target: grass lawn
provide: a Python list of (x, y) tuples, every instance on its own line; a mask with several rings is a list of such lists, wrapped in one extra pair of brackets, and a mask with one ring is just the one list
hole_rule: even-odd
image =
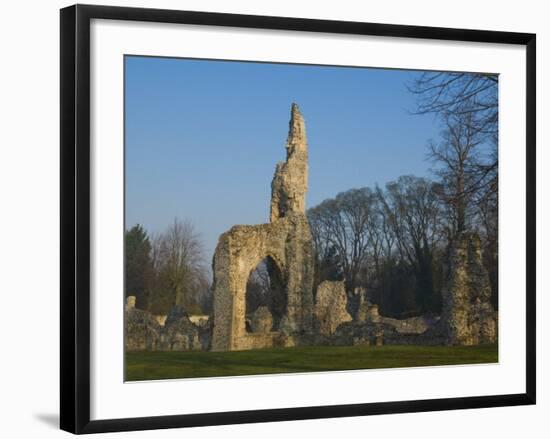
[(323, 346), (265, 349), (229, 352), (126, 352), (126, 381), (165, 379), (247, 375), (279, 373), (312, 372), (342, 370), (463, 364), (493, 363), (498, 361), (498, 348), (496, 344), (477, 346), (386, 346), (349, 346), (337, 347)]

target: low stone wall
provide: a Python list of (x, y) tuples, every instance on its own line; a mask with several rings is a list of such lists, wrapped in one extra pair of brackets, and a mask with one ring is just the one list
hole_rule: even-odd
[(125, 347), (127, 351), (177, 351), (210, 350), (212, 329), (208, 321), (201, 320), (199, 325), (193, 323), (183, 308), (179, 306), (173, 308), (164, 319), (164, 326), (160, 325), (157, 317), (143, 310), (135, 308), (135, 302), (130, 295), (127, 301), (125, 312)]
[(126, 350), (136, 351), (145, 350), (156, 350), (159, 344), (162, 328), (150, 313), (127, 305), (125, 313), (125, 346)]
[(202, 345), (199, 334), (199, 328), (191, 322), (187, 316), (183, 316), (176, 320), (171, 321), (170, 324), (165, 327), (161, 334), (159, 350), (179, 351), (198, 350), (202, 350)]
[(395, 331), (401, 334), (421, 334), (425, 332), (436, 323), (439, 319), (439, 317), (432, 318), (428, 318), (423, 316), (414, 317), (405, 319), (398, 319), (386, 317), (381, 317), (381, 322), (395, 329)]
[(249, 333), (235, 341), (235, 350), (240, 350), (259, 349), (273, 347), (291, 347), (295, 345), (294, 337), (285, 335), (278, 332), (270, 332), (266, 333)]
[(379, 346), (384, 344), (395, 345), (445, 345), (445, 339), (438, 323), (439, 318), (415, 317), (401, 320), (378, 316), (372, 313), (372, 317), (362, 321), (356, 320), (340, 324), (333, 335), (316, 334), (308, 337), (302, 337), (299, 342), (303, 344), (337, 346), (354, 345)]
[(247, 316), (247, 321), (249, 325), (251, 332), (256, 333), (261, 333), (263, 334), (271, 332), (273, 325), (273, 319), (272, 315), (267, 306), (259, 306), (251, 315)]
[(346, 323), (339, 326), (336, 332), (337, 336), (347, 339), (347, 345), (381, 345), (383, 342), (383, 327), (382, 323), (362, 322), (355, 321)]
[(428, 346), (445, 345), (445, 337), (438, 324), (433, 327), (429, 327), (424, 333), (405, 333), (396, 331), (394, 327), (385, 326), (383, 333), (383, 343), (389, 345), (426, 345)]
[(350, 338), (346, 336), (342, 336), (335, 334), (330, 335), (314, 334), (302, 334), (294, 338), (295, 345), (300, 346), (347, 346), (351, 345)]

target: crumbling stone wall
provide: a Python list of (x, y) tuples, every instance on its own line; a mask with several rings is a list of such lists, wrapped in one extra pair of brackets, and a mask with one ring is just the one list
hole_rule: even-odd
[(128, 296), (125, 308), (125, 350), (130, 351), (174, 351), (209, 350), (212, 330), (211, 325), (207, 320), (203, 320), (198, 324), (193, 323), (182, 306), (174, 306), (166, 317), (166, 324), (162, 327), (158, 322), (156, 317), (147, 311), (135, 308), (135, 296)]
[(135, 296), (128, 296), (126, 300), (125, 313), (125, 350), (130, 351), (156, 350), (159, 344), (162, 328), (151, 314), (141, 309), (135, 308), (135, 304), (136, 300)]
[(199, 331), (199, 327), (191, 322), (187, 316), (183, 316), (178, 319), (170, 321), (165, 327), (161, 335), (161, 340), (160, 347), (162, 350), (179, 351), (202, 350), (203, 348)]
[(443, 306), (441, 320), (442, 329), (447, 345), (476, 345), (482, 343), (491, 343), (496, 341), (496, 324), (495, 313), (490, 301), (491, 291), (488, 273), (482, 263), (480, 239), (477, 234), (464, 232), (456, 240), (451, 250), (450, 259), (449, 275), (446, 286), (443, 292)]
[(421, 334), (425, 332), (437, 322), (438, 318), (433, 318), (431, 319), (424, 316), (418, 316), (405, 319), (397, 319), (386, 317), (381, 317), (381, 322), (390, 327), (394, 328), (397, 333), (410, 334)]
[(368, 300), (366, 300), (363, 292), (359, 292), (359, 304), (358, 309), (355, 315), (355, 321), (359, 322), (376, 323), (380, 322), (381, 317), (379, 313), (379, 309), (378, 305), (370, 303)]
[(361, 302), (354, 321), (340, 326), (336, 334), (341, 337), (347, 336), (353, 344), (362, 343), (372, 344), (372, 337), (385, 344), (414, 345), (475, 345), (483, 343), (494, 343), (497, 339), (497, 315), (491, 304), (491, 291), (488, 273), (482, 263), (481, 245), (479, 236), (471, 232), (464, 232), (458, 236), (450, 250), (450, 261), (447, 280), (443, 292), (443, 305), (441, 317), (433, 316), (421, 316), (404, 319), (395, 319), (378, 315), (377, 309), (366, 301)]
[(335, 333), (338, 326), (345, 322), (350, 322), (352, 318), (346, 309), (347, 298), (343, 281), (324, 281), (319, 284), (317, 290), (315, 304), (315, 311), (316, 323), (318, 331), (321, 335), (331, 335)]
[(266, 306), (260, 306), (253, 312), (249, 319), (251, 332), (258, 333), (266, 333), (271, 332), (273, 325), (273, 317), (269, 310)]
[(379, 346), (383, 344), (384, 326), (379, 322), (366, 322), (352, 321), (350, 322), (346, 322), (340, 325), (337, 329), (335, 335), (340, 344), (345, 345), (372, 345)]
[(246, 349), (273, 346), (275, 335), (247, 333), (245, 325), (246, 295), (246, 283), (251, 272), (262, 259), (269, 257), (280, 273), (287, 296), (287, 310), (283, 317), (285, 332), (292, 328), (294, 333), (302, 333), (311, 330), (313, 299), (312, 295), (313, 273), (313, 250), (311, 233), (305, 213), (305, 195), (307, 191), (307, 142), (304, 120), (297, 106), (293, 103), (286, 147), (286, 161), (278, 164), (272, 182), (272, 194), (270, 208), (270, 223), (258, 225), (237, 225), (220, 236), (213, 260), (214, 284), (214, 326), (212, 340), (212, 349), (217, 351)]

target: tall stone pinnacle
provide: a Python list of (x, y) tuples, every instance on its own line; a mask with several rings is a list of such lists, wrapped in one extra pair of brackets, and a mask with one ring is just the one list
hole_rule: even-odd
[(291, 118), (289, 124), (289, 130), (286, 147), (287, 149), (287, 157), (297, 151), (304, 152), (307, 156), (307, 141), (305, 123), (302, 115), (297, 104), (293, 103), (291, 107)]
[(300, 213), (305, 214), (305, 196), (307, 191), (308, 181), (308, 149), (305, 124), (304, 119), (297, 104), (293, 103), (291, 109), (291, 116), (289, 124), (289, 131), (286, 144), (287, 157), (285, 162), (281, 162), (277, 164), (271, 187), (272, 187), (272, 193), (270, 215), (270, 221), (273, 222), (288, 215), (290, 213)]

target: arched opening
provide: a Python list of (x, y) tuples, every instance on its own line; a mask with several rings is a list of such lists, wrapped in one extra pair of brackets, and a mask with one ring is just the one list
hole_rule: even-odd
[[(280, 323), (287, 310), (287, 303), (288, 299), (281, 272), (276, 262), (269, 255), (259, 262), (255, 268), (251, 271), (247, 282), (245, 299), (246, 307), (246, 328), (247, 332), (260, 332), (279, 331)], [(266, 309), (270, 315), (267, 315)]]

